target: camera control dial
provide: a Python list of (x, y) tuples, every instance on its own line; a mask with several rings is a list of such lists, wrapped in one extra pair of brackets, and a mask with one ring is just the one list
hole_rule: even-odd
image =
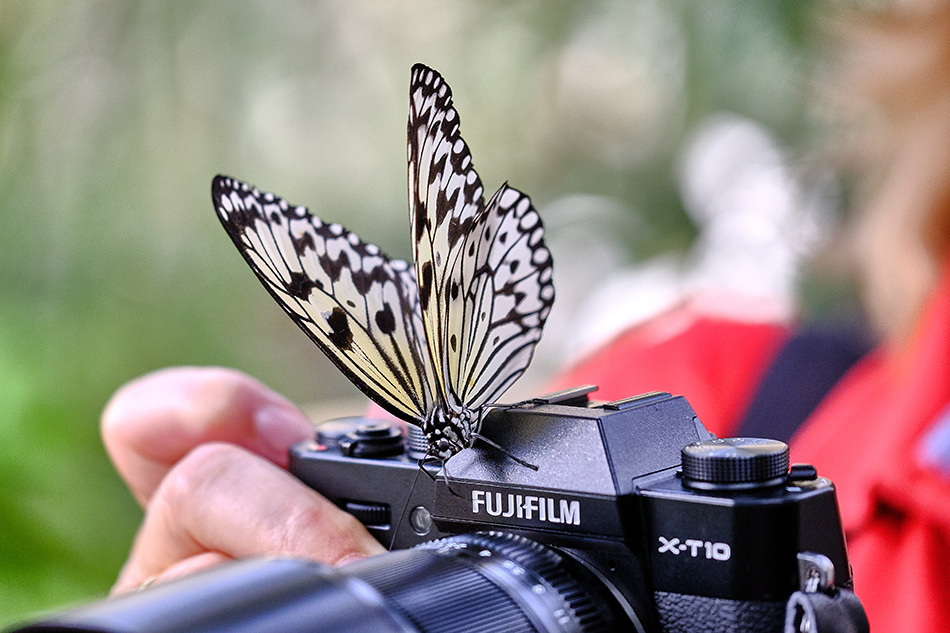
[(365, 458), (382, 458), (402, 454), (404, 450), (403, 436), (400, 428), (396, 425), (380, 421), (382, 422), (370, 422), (358, 425), (355, 429), (339, 438), (337, 445), (343, 455), (350, 457)]
[(682, 468), (684, 484), (692, 488), (705, 490), (744, 489), (767, 487), (785, 483), (789, 470), (789, 449), (785, 443), (775, 440), (755, 438), (723, 438), (690, 444), (682, 449)]

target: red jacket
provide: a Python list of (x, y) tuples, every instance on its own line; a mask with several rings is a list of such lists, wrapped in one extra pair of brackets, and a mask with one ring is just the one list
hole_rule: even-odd
[[(855, 581), (854, 587), (865, 606), (873, 632), (950, 632), (950, 315), (950, 275), (946, 275), (920, 320), (910, 344), (898, 349), (881, 345), (857, 363), (837, 382), (791, 439), (792, 461), (812, 464), (836, 485)], [(683, 307), (632, 329), (561, 378), (556, 387), (592, 383), (601, 386), (597, 398), (610, 400), (656, 389), (685, 395), (710, 431), (721, 437), (733, 435), (763, 375), (791, 332), (784, 325), (754, 324), (703, 316)]]

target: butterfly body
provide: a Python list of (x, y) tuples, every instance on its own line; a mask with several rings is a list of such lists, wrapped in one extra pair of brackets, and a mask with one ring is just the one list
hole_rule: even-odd
[(298, 206), (232, 178), (217, 176), (212, 183), (212, 198), (220, 220), (241, 253), (275, 300), (358, 388), (393, 415), (421, 427), (429, 443), (427, 458), (443, 461), (474, 443), (485, 408), (517, 380), (529, 363), (554, 299), (550, 251), (544, 246), (542, 222), (527, 196), (505, 184), (485, 203), (482, 184), (473, 167), (470, 152), (459, 134), (459, 116), (452, 105), (451, 90), (437, 72), (418, 64), (412, 70), (408, 132), (410, 225), (415, 264), (393, 259), (338, 224), (327, 223)]
[(469, 408), (463, 405), (437, 405), (426, 416), (421, 425), (429, 446), (428, 456), (438, 460), (446, 460), (464, 448), (470, 447), (480, 427), (480, 412)]

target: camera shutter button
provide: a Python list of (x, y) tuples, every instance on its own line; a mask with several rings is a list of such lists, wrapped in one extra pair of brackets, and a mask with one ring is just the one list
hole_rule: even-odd
[(730, 489), (735, 490), (759, 488), (785, 484), (789, 470), (789, 449), (785, 443), (775, 440), (755, 438), (726, 438), (698, 442), (682, 448), (682, 463), (684, 484), (692, 488), (708, 490)]

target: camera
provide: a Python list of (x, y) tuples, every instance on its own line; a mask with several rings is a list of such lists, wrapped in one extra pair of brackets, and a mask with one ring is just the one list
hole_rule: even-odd
[(420, 433), (407, 439), (401, 424), (358, 418), (331, 421), (317, 427), (315, 438), (292, 447), (289, 467), (297, 477), (358, 518), (390, 552), (336, 569), (302, 561), (257, 559), (230, 564), (130, 596), (71, 611), (23, 630), (190, 631), (491, 632), (596, 632), (619, 631), (689, 633), (712, 631), (867, 631), (867, 621), (854, 593), (833, 483), (808, 465), (790, 465), (787, 445), (773, 440), (750, 438), (716, 439), (706, 430), (684, 397), (655, 392), (608, 402), (590, 401), (591, 386), (545, 395), (517, 405), (495, 407), (486, 412), (475, 444), (438, 467), (419, 461), (427, 449)]

